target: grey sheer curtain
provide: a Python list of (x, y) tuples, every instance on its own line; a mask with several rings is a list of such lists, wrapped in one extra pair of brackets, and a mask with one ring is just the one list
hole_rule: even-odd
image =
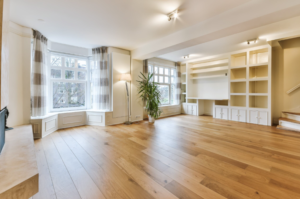
[(107, 52), (108, 48), (106, 47), (100, 47), (98, 48), (92, 49), (93, 57), (93, 61), (91, 67), (91, 72), (92, 94), (92, 105), (93, 109), (100, 110), (110, 110), (110, 72), (108, 64), (108, 54)]
[(175, 65), (176, 71), (175, 75), (176, 74), (175, 83), (176, 87), (175, 85), (175, 93), (176, 91), (175, 98), (175, 104), (180, 104), (181, 100), (181, 75), (180, 66), (180, 62), (176, 62)]
[(47, 89), (46, 85), (47, 71), (47, 64), (46, 66), (47, 60), (47, 38), (40, 33), (39, 31), (33, 30), (33, 54), (31, 74), (31, 115), (34, 117), (47, 115)]

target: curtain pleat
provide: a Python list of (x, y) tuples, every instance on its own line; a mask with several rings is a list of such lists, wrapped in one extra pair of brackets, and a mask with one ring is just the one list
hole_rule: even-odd
[(47, 114), (47, 89), (46, 85), (47, 79), (47, 64), (46, 66), (47, 60), (47, 38), (40, 33), (39, 31), (33, 30), (33, 54), (31, 74), (31, 115), (34, 117), (43, 116)]
[(175, 98), (175, 104), (180, 104), (181, 102), (181, 75), (180, 66), (180, 62), (176, 62), (175, 64), (176, 72), (175, 71), (176, 76), (175, 81), (176, 81), (175, 88), (175, 93), (176, 91)]
[(93, 54), (93, 61), (91, 67), (91, 73), (92, 93), (92, 105), (93, 109), (100, 110), (110, 110), (110, 75), (108, 63), (108, 60), (107, 47), (99, 47), (101, 48), (96, 48), (92, 50)]

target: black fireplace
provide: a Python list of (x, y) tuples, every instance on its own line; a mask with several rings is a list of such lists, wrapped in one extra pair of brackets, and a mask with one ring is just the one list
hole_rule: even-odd
[(4, 146), (5, 142), (5, 131), (6, 123), (6, 119), (8, 112), (7, 108), (5, 108), (1, 110), (0, 113), (0, 154)]

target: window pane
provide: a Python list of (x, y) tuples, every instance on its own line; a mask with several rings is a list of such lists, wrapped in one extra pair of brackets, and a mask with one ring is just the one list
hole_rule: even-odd
[(153, 69), (152, 65), (149, 65), (148, 68), (148, 73), (153, 73)]
[(79, 71), (78, 74), (78, 80), (86, 80), (86, 72), (84, 71)]
[(175, 84), (171, 84), (171, 95), (170, 104), (175, 104), (175, 96), (176, 98), (175, 94), (176, 92), (175, 91), (176, 87), (175, 89)]
[(171, 69), (171, 76), (174, 76), (175, 72), (174, 73), (174, 69)]
[(85, 60), (78, 60), (78, 68), (87, 68), (87, 61)]
[(69, 83), (57, 82), (53, 82), (53, 109), (70, 108), (86, 107), (85, 106), (85, 94), (86, 90), (85, 83)]
[(65, 73), (65, 79), (75, 79), (75, 72), (74, 71), (66, 70)]
[(60, 56), (52, 55), (51, 56), (51, 66), (57, 66), (61, 67), (62, 65), (61, 66), (62, 60), (61, 62), (62, 58)]
[(73, 58), (66, 57), (65, 60), (65, 67), (70, 67), (74, 68), (75, 66), (75, 59)]
[(167, 68), (165, 68), (165, 75), (169, 75), (169, 69)]
[(159, 70), (159, 74), (164, 74), (164, 68), (160, 67)]
[(165, 77), (165, 83), (169, 83), (169, 77)]
[(173, 77), (171, 77), (171, 83), (175, 83), (175, 80), (174, 82), (175, 78)]
[(160, 92), (161, 96), (160, 101), (161, 99), (161, 104), (163, 105), (168, 104), (170, 103), (169, 98), (169, 86), (167, 85), (159, 85), (158, 88)]
[(51, 69), (51, 78), (58, 79), (62, 78), (61, 77), (61, 70), (57, 69)]
[(154, 68), (154, 73), (157, 74), (158, 72), (158, 67), (156, 65)]
[(163, 76), (159, 76), (159, 83), (163, 83), (164, 81), (164, 77)]
[(154, 82), (158, 82), (158, 76), (155, 75), (154, 78)]

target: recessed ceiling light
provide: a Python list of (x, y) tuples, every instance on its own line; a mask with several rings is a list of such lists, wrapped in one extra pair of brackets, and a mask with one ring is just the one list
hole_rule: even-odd
[(258, 38), (257, 40), (257, 38), (249, 40), (247, 42), (248, 45), (257, 43)]
[(176, 10), (172, 12), (167, 15), (168, 17), (168, 21), (172, 21), (170, 20), (175, 19), (178, 17), (178, 10)]

